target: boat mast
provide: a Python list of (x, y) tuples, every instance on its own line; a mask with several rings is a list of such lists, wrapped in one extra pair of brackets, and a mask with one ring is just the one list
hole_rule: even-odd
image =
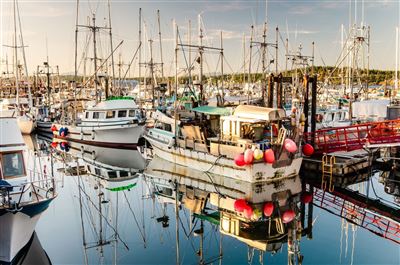
[[(73, 123), (75, 123), (77, 119), (77, 81), (78, 69), (77, 60), (78, 34), (78, 28), (79, 4), (79, 0), (77, 0), (76, 11), (75, 31), (75, 54), (74, 70), (74, 109), (74, 119)], [(84, 77), (86, 73), (86, 58), (84, 53)]]
[(193, 82), (191, 73), (192, 69), (191, 51), (191, 31), (192, 27), (191, 24), (191, 20), (189, 20), (188, 23), (188, 45), (189, 43), (188, 52), (188, 57), (189, 65), (188, 69), (189, 81), (189, 88), (190, 86), (192, 90), (193, 88)]
[(153, 54), (153, 40), (151, 39), (149, 39), (150, 53), (150, 61), (149, 65), (150, 71), (151, 80), (150, 81), (152, 93), (152, 109), (156, 108), (155, 107), (155, 82), (154, 77), (155, 79), (154, 72)]
[(199, 55), (200, 61), (199, 74), (200, 97), (199, 99), (201, 103), (203, 99), (203, 50), (203, 30), (201, 26), (202, 21), (201, 20), (201, 14), (199, 14), (198, 17), (198, 24), (199, 42)]
[(138, 35), (139, 43), (139, 56), (138, 54), (139, 60), (139, 70), (138, 68), (139, 74), (139, 80), (138, 84), (139, 88), (139, 96), (137, 97), (139, 101), (140, 106), (141, 104), (141, 53), (142, 47), (141, 49), (142, 43), (142, 23), (141, 25), (142, 20), (141, 15), (142, 10), (143, 9), (139, 8), (139, 25), (138, 23), (139, 31), (139, 37)]
[(158, 28), (159, 32), (158, 31), (159, 39), (159, 44), (160, 52), (161, 68), (161, 73), (162, 81), (164, 78), (164, 69), (163, 60), (162, 43), (161, 31), (160, 20), (160, 12), (158, 9), (157, 11)]
[[(109, 24), (109, 28), (110, 46), (112, 52), (113, 50), (113, 45), (112, 34), (111, 17), (111, 9), (110, 0), (107, 1), (108, 9)], [(112, 78), (113, 80), (113, 91), (116, 91), (114, 90), (115, 82), (115, 73), (114, 58), (113, 51), (111, 54)], [(121, 85), (119, 82), (118, 89), (118, 94), (120, 97), (121, 93)]]
[(31, 92), (31, 85), (30, 85), (28, 72), (27, 63), (26, 59), (24, 42), (23, 38), (21, 20), (20, 16), (18, 3), (17, 0), (16, 1), (16, 5), (18, 17), (19, 27), (21, 43), (22, 52), (24, 64), (25, 75), (27, 79), (28, 84), (28, 97), (29, 107), (32, 108), (33, 106), (33, 104)]
[(17, 32), (16, 13), (16, 1), (18, 0), (14, 0), (13, 5), (14, 23), (14, 47), (15, 73), (15, 78), (16, 96), (16, 103), (18, 110), (19, 108), (19, 88), (18, 63), (18, 55), (17, 48), (18, 50), (17, 41)]
[[(95, 14), (93, 14), (93, 19), (92, 17), (93, 25), (92, 27), (91, 27), (93, 35), (93, 54), (95, 77), (94, 75), (95, 90), (96, 100), (96, 104), (97, 104), (99, 100), (98, 86), (97, 63), (97, 57), (96, 38), (96, 33), (97, 29), (95, 23), (96, 19), (95, 18)], [(101, 99), (100, 100), (101, 102)]]
[(395, 63), (395, 90), (397, 94), (398, 88), (398, 76), (399, 54), (398, 47), (399, 49), (399, 27), (396, 27), (396, 42), (395, 40), (396, 45), (395, 56), (396, 56)]
[(224, 94), (225, 96), (224, 89), (224, 64), (223, 43), (223, 34), (221, 30), (220, 35), (220, 45), (221, 43), (220, 52), (221, 70), (221, 94), (222, 105), (224, 105)]

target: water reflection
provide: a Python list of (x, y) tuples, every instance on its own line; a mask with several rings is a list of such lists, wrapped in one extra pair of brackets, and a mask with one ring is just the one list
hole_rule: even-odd
[(17, 265), (48, 265), (52, 264), (52, 263), (45, 250), (44, 250), (36, 233), (34, 232), (31, 238), (28, 242), (18, 253), (10, 263), (2, 263), (0, 260), (0, 264)]
[[(71, 219), (63, 220), (70, 230), (66, 232), (58, 232), (56, 240), (46, 233), (39, 234), (45, 240), (50, 257), (58, 263), (89, 264), (228, 264), (265, 264), (270, 263), (287, 264), (315, 263), (347, 261), (346, 256), (350, 256), (349, 262), (363, 260), (356, 247), (369, 249), (376, 254), (369, 244), (375, 241), (382, 223), (387, 224), (387, 219), (375, 219), (384, 216), (382, 212), (376, 213), (376, 208), (368, 208), (356, 202), (366, 199), (358, 199), (350, 193), (346, 194), (339, 188), (333, 193), (321, 191), (318, 185), (313, 186), (302, 182), (299, 176), (283, 181), (252, 183), (217, 176), (173, 164), (156, 157), (149, 163), (144, 171), (132, 168), (125, 164), (115, 165), (111, 162), (126, 155), (116, 152), (110, 161), (94, 159), (71, 151), (67, 153), (59, 149), (54, 158), (57, 171), (65, 182), (64, 201), (56, 201), (55, 209), (63, 209)], [(265, 202), (274, 202), (270, 217), (264, 213)], [(367, 177), (363, 175), (350, 180), (340, 180), (344, 183), (358, 183)], [(252, 209), (238, 209), (238, 203), (242, 198)], [(312, 204), (307, 201), (304, 194), (314, 193)], [(393, 248), (384, 241), (378, 241), (389, 250)], [(363, 241), (366, 236), (363, 230), (374, 232), (367, 235), (366, 246)], [(294, 214), (292, 221), (288, 221), (287, 212)], [(388, 228), (400, 223), (395, 218)], [(48, 246), (61, 240), (60, 247)], [(391, 262), (397, 258), (391, 256), (385, 263)], [(313, 238), (310, 244), (304, 237)], [(369, 259), (380, 260), (379, 256)], [(79, 243), (74, 247), (71, 242)], [(56, 217), (50, 217), (50, 223)], [(335, 219), (336, 214), (341, 219)]]

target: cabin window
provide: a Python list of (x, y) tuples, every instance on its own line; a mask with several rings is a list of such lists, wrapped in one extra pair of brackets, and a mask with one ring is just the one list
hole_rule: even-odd
[(101, 170), (98, 168), (94, 168), (95, 170), (95, 175), (100, 176), (101, 176)]
[(134, 110), (129, 110), (129, 117), (134, 117), (138, 116), (136, 111)]
[(86, 117), (85, 115), (86, 119), (89, 119), (89, 112), (86, 112)]
[(25, 170), (23, 157), (22, 152), (19, 152), (15, 153), (8, 153), (4, 154), (0, 157), (1, 159), (1, 166), (2, 178), (9, 178), (13, 177), (24, 176), (25, 174)]
[(114, 118), (115, 114), (115, 111), (107, 111), (106, 116), (107, 119), (112, 118)]
[(99, 119), (100, 113), (101, 112), (93, 112), (93, 119)]
[(118, 117), (121, 118), (128, 116), (127, 115), (127, 110), (119, 110), (118, 113)]
[(108, 171), (108, 177), (111, 178), (117, 178), (117, 171)]
[(170, 132), (172, 132), (172, 128), (171, 124), (164, 124), (164, 130)]

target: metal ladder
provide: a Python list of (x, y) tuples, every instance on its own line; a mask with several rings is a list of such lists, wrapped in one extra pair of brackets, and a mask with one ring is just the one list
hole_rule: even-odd
[(336, 162), (336, 159), (334, 155), (329, 156), (326, 154), (324, 154), (322, 158), (322, 172), (321, 189), (325, 191), (327, 189), (328, 181), (328, 177), (329, 179), (329, 183), (328, 190), (329, 192), (333, 192), (334, 191), (333, 178), (333, 167)]

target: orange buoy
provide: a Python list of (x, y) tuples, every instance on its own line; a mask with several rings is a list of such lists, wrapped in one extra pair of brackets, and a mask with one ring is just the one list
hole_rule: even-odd
[(267, 149), (264, 153), (264, 160), (266, 163), (273, 164), (275, 162), (275, 158), (274, 151), (271, 149)]
[(57, 131), (57, 128), (54, 124), (53, 126), (52, 124), (51, 129), (52, 132)]
[(272, 214), (274, 210), (274, 204), (271, 202), (266, 202), (264, 205), (263, 210), (264, 214), (266, 217), (270, 217)]
[(291, 222), (294, 218), (295, 217), (295, 213), (294, 210), (290, 209), (286, 211), (285, 211), (282, 216), (282, 221), (283, 223), (287, 223)]
[(52, 148), (56, 148), (58, 145), (58, 143), (56, 142), (52, 142), (51, 145)]

